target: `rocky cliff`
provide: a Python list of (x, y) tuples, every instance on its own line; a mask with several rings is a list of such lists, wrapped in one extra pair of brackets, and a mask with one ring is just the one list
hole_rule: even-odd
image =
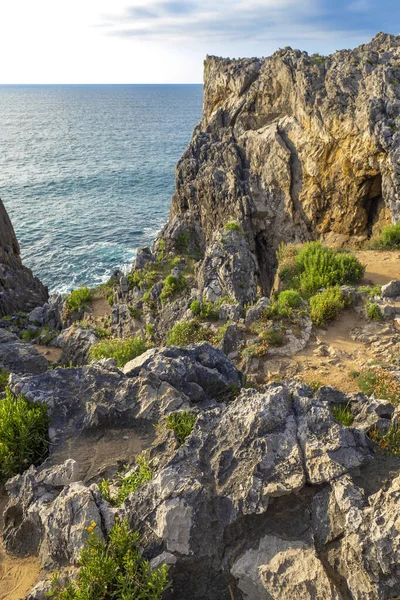
[(278, 51), (270, 57), (233, 60), (210, 56), (205, 60), (203, 117), (176, 169), (176, 191), (173, 197), (169, 224), (163, 235), (167, 241), (180, 235), (182, 228), (191, 228), (190, 240), (203, 250), (214, 242), (214, 236), (228, 220), (236, 219), (244, 229), (249, 249), (258, 260), (257, 277), (264, 292), (270, 290), (275, 264), (275, 252), (280, 242), (302, 241), (319, 238), (334, 244), (364, 241), (389, 222), (400, 220), (400, 37), (380, 33), (369, 43), (352, 50), (342, 50), (325, 57), (287, 48)]
[(47, 290), (39, 280), (33, 276), (32, 272), (22, 264), (19, 246), (13, 227), (6, 210), (0, 199), (0, 316), (12, 314), (20, 310), (26, 311), (31, 310), (36, 306), (43, 304), (48, 299), (48, 294)]

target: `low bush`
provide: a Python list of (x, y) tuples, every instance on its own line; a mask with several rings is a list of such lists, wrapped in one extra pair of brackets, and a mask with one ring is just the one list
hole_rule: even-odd
[(102, 480), (99, 486), (102, 497), (114, 506), (120, 506), (130, 494), (134, 492), (148, 481), (152, 479), (153, 474), (150, 465), (149, 458), (146, 454), (138, 455), (137, 462), (137, 468), (130, 476), (123, 473), (117, 473), (117, 493), (114, 495), (111, 494), (110, 481), (106, 479)]
[(176, 277), (170, 274), (165, 279), (163, 282), (163, 286), (160, 297), (161, 302), (164, 303), (172, 296), (183, 290), (187, 287), (186, 279), (181, 275)]
[(353, 416), (349, 405), (347, 404), (343, 406), (341, 405), (334, 406), (332, 409), (332, 414), (335, 419), (341, 424), (345, 426), (351, 426), (353, 422)]
[(372, 299), (376, 296), (380, 296), (381, 294), (381, 287), (380, 285), (377, 285), (373, 286), (359, 286), (358, 291), (362, 292), (362, 293), (367, 295), (368, 297)]
[(338, 286), (334, 287), (330, 287), (315, 295), (310, 298), (311, 319), (317, 326), (323, 326), (327, 323), (336, 319), (346, 304), (345, 298), (342, 292)]
[(188, 250), (189, 247), (190, 235), (188, 231), (182, 231), (177, 237), (174, 244), (175, 246), (176, 251), (181, 254), (185, 254)]
[(133, 338), (121, 339), (107, 339), (97, 343), (90, 348), (89, 355), (92, 360), (99, 360), (105, 358), (114, 358), (118, 367), (122, 367), (131, 360), (144, 353), (148, 348), (145, 340), (140, 337), (131, 337)]
[(94, 332), (97, 338), (100, 339), (106, 339), (110, 337), (110, 333), (107, 329), (97, 326), (94, 327)]
[(135, 319), (139, 320), (140, 319), (142, 315), (142, 311), (137, 307), (135, 306), (128, 306), (129, 311), (132, 318)]
[(373, 393), (376, 393), (377, 398), (386, 400), (395, 405), (400, 404), (400, 383), (394, 375), (382, 368), (376, 367), (378, 368), (365, 369), (358, 374), (354, 374), (355, 381), (362, 392), (369, 396)]
[(188, 322), (177, 322), (167, 334), (167, 345), (184, 346), (193, 343), (197, 343), (203, 341), (210, 341), (212, 338), (212, 333), (203, 327), (201, 325), (196, 319)]
[(267, 318), (273, 319), (279, 317), (290, 317), (293, 313), (293, 311), (301, 306), (303, 302), (300, 294), (297, 290), (288, 289), (280, 292), (276, 299), (272, 302), (270, 304), (266, 310), (266, 314)]
[(366, 307), (366, 313), (368, 318), (373, 321), (381, 321), (383, 320), (383, 316), (380, 308), (378, 304), (373, 302), (367, 302)]
[(229, 221), (231, 222), (227, 222), (224, 226), (225, 231), (235, 231), (243, 233), (243, 231), (240, 225), (240, 224), (235, 221)]
[(188, 411), (181, 411), (168, 414), (165, 419), (167, 428), (173, 430), (178, 441), (181, 446), (185, 441), (192, 431), (196, 420), (196, 415)]
[(89, 304), (92, 299), (93, 294), (91, 290), (87, 287), (83, 287), (72, 291), (66, 299), (66, 304), (67, 308), (71, 311), (77, 311), (85, 307)]
[(51, 590), (48, 597), (58, 600), (126, 600), (130, 599), (145, 600), (161, 600), (164, 592), (170, 587), (167, 567), (164, 563), (159, 569), (152, 569), (148, 561), (143, 558), (140, 549), (140, 539), (138, 533), (131, 531), (127, 520), (121, 522), (117, 519), (110, 532), (107, 543), (95, 531), (96, 523), (94, 522), (87, 528), (89, 535), (80, 556), (79, 562), (80, 570), (75, 581), (68, 580), (62, 581), (57, 573), (53, 577)]
[(395, 250), (400, 249), (400, 223), (395, 223), (397, 224), (389, 225), (383, 229), (379, 237), (371, 241), (370, 246), (374, 248), (380, 249)]
[(5, 367), (1, 367), (0, 372), (0, 392), (4, 392), (7, 386), (10, 373), (10, 372), (5, 369), (3, 368)]
[(194, 316), (200, 317), (201, 319), (208, 320), (218, 320), (219, 316), (219, 310), (220, 302), (212, 302), (204, 299), (200, 302), (199, 300), (195, 300), (190, 304), (190, 308)]
[(364, 276), (365, 268), (355, 256), (346, 252), (336, 251), (323, 245), (319, 242), (308, 242), (302, 246), (292, 245), (279, 248), (277, 255), (279, 263), (278, 270), (279, 279), (289, 288), (298, 290), (303, 295), (309, 297), (322, 288), (345, 284), (355, 284)]
[(376, 426), (368, 434), (371, 440), (375, 442), (380, 449), (386, 452), (391, 455), (397, 456), (400, 455), (400, 427), (398, 419), (393, 421), (393, 422), (386, 433), (380, 432)]
[(261, 332), (260, 337), (263, 341), (267, 343), (268, 345), (278, 347), (283, 345), (284, 343), (284, 338), (282, 334), (278, 331), (272, 328), (270, 329), (266, 329)]
[(36, 339), (40, 334), (40, 329), (34, 330), (26, 329), (28, 330), (24, 330), (21, 334), (21, 339), (28, 342), (34, 340), (32, 339)]
[(48, 410), (46, 404), (31, 402), (22, 395), (14, 396), (8, 387), (4, 399), (0, 400), (0, 483), (28, 468), (32, 464), (38, 464), (45, 458), (48, 450)]

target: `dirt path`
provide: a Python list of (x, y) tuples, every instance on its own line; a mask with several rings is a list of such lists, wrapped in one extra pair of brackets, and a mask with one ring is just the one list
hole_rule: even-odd
[(40, 564), (38, 558), (34, 557), (24, 558), (19, 558), (6, 555), (0, 548), (0, 600), (21, 600), (33, 586), (38, 579), (40, 571)]
[(380, 251), (366, 250), (364, 251), (355, 252), (356, 255), (361, 262), (367, 266), (364, 278), (365, 283), (370, 282), (375, 285), (384, 285), (395, 279), (400, 279), (400, 252), (396, 251)]
[(91, 302), (92, 315), (95, 320), (100, 319), (109, 315), (111, 315), (112, 307), (108, 303), (106, 298), (102, 297), (97, 297), (99, 298), (94, 298)]

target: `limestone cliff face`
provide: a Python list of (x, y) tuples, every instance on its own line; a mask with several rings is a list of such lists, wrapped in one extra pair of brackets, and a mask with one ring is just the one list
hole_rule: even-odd
[(32, 272), (22, 264), (19, 246), (13, 227), (6, 210), (0, 199), (0, 316), (11, 314), (19, 310), (24, 311), (32, 310), (35, 306), (45, 303), (48, 297), (47, 290), (39, 280), (33, 276)]
[(326, 58), (287, 48), (267, 58), (234, 60), (210, 57), (205, 60), (203, 118), (176, 169), (176, 191), (173, 197), (168, 232), (179, 230), (179, 224), (191, 225), (200, 245), (207, 246), (216, 231), (233, 218), (241, 222), (249, 247), (258, 260), (261, 287), (269, 289), (273, 275), (275, 250), (281, 241), (302, 241), (319, 238), (334, 244), (364, 241), (385, 224), (400, 220), (400, 37), (380, 33), (369, 43), (352, 50), (342, 50)]

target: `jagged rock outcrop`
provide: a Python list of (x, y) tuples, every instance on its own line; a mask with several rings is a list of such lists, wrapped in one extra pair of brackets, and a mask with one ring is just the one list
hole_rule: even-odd
[[(235, 400), (227, 404), (201, 405), (187, 397), (187, 406), (197, 414), (197, 423), (182, 447), (173, 449), (170, 444), (159, 444), (152, 456), (156, 458), (152, 480), (130, 495), (118, 509), (102, 499), (97, 484), (86, 485), (78, 480), (78, 466), (72, 459), (54, 467), (33, 467), (7, 483), (9, 502), (5, 512), (4, 544), (9, 550), (25, 554), (38, 553), (45, 568), (50, 569), (76, 564), (89, 525), (94, 522), (100, 535), (106, 536), (116, 516), (128, 519), (133, 529), (140, 531), (146, 556), (155, 564), (169, 563), (173, 587), (166, 597), (175, 599), (228, 600), (233, 596), (243, 600), (317, 598), (332, 600), (392, 598), (400, 588), (398, 561), (400, 530), (398, 503), (400, 477), (395, 478), (378, 492), (372, 488), (385, 479), (385, 468), (382, 463), (374, 467), (373, 451), (363, 427), (343, 427), (332, 416), (330, 407), (345, 403), (359, 412), (360, 405), (374, 409), (374, 402), (362, 395), (348, 396), (326, 387), (316, 395), (307, 386), (295, 383), (265, 385), (261, 390), (243, 390)], [(182, 372), (181, 365), (163, 351), (149, 353), (127, 369), (132, 379), (142, 378), (142, 403), (152, 393), (141, 374), (143, 370), (171, 380)], [(198, 357), (207, 353), (207, 345), (198, 346)], [(87, 383), (92, 378), (87, 366), (82, 373)], [(376, 417), (390, 425), (391, 415)], [(229, 361), (224, 359), (218, 365), (227, 368)], [(106, 369), (104, 363), (89, 368)], [(112, 402), (103, 409), (111, 411)], [(55, 391), (56, 405), (60, 391)]]
[(31, 310), (35, 307), (43, 304), (47, 301), (48, 295), (48, 291), (38, 279), (34, 277), (31, 271), (22, 264), (19, 245), (11, 222), (2, 201), (0, 199), (0, 316), (12, 314), (20, 310), (26, 312)]
[(212, 245), (216, 230), (221, 230), (227, 221), (236, 219), (244, 229), (248, 248), (258, 260), (258, 267), (249, 276), (256, 274), (264, 292), (271, 289), (275, 265), (275, 252), (280, 242), (298, 242), (318, 238), (334, 243), (363, 241), (388, 222), (400, 220), (400, 120), (400, 37), (380, 33), (369, 43), (352, 50), (343, 50), (325, 58), (285, 47), (268, 58), (231, 60), (210, 56), (205, 61), (203, 118), (176, 169), (176, 190), (172, 200), (170, 221), (161, 235), (170, 249), (186, 226), (191, 244), (196, 242), (202, 250)]

